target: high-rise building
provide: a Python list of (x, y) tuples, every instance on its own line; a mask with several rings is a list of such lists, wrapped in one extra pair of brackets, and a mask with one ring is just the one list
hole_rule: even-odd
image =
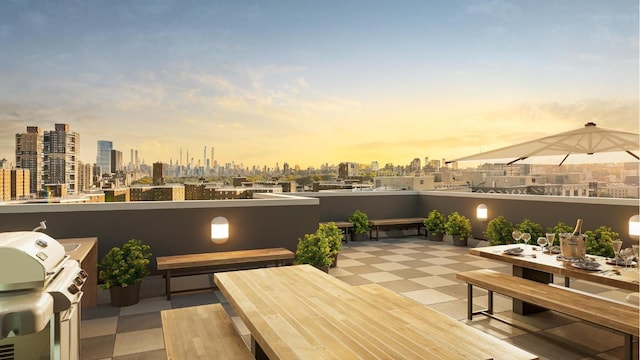
[(79, 161), (78, 164), (78, 175), (77, 188), (78, 192), (83, 192), (91, 188), (93, 183), (92, 174), (92, 168), (91, 164), (85, 164)]
[(68, 124), (55, 124), (54, 131), (45, 131), (43, 145), (44, 143), (45, 168), (43, 182), (46, 184), (65, 184), (69, 194), (75, 194), (77, 190), (76, 183), (78, 175), (77, 163), (77, 159), (79, 155), (79, 134), (75, 132), (70, 132)]
[(30, 183), (29, 178), (30, 178), (28, 169), (11, 169), (11, 199), (17, 200), (29, 197), (30, 192), (29, 183)]
[(157, 163), (153, 163), (153, 185), (159, 186), (160, 185), (164, 185), (164, 164), (161, 162), (155, 162)]
[(123, 154), (121, 151), (113, 149), (112, 151), (111, 149), (111, 155), (110, 172), (112, 173), (116, 173), (123, 170)]
[(113, 145), (111, 141), (103, 140), (97, 140), (97, 153), (96, 164), (100, 169), (100, 173), (95, 175), (99, 177), (104, 174), (109, 174), (111, 169), (111, 152), (113, 149)]
[(0, 201), (7, 201), (11, 200), (11, 170), (5, 169), (0, 168)]
[(42, 191), (43, 189), (44, 155), (43, 135), (42, 135), (39, 127), (33, 126), (27, 126), (27, 133), (16, 134), (16, 168), (29, 169), (29, 186), (31, 193), (37, 193)]

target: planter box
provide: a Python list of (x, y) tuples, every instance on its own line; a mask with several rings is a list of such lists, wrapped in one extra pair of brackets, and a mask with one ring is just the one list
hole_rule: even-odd
[(453, 240), (453, 245), (456, 246), (462, 246), (466, 247), (467, 245), (467, 238), (461, 238), (461, 236), (459, 235), (451, 235)]
[(429, 231), (427, 236), (428, 240), (432, 241), (436, 241), (441, 242), (443, 241), (444, 234), (440, 233), (436, 233)]

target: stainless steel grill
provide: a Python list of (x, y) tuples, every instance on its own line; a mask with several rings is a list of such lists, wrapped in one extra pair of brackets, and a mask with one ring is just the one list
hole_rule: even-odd
[(87, 277), (87, 273), (81, 269), (77, 261), (70, 260), (60, 243), (44, 233), (34, 232), (0, 232), (0, 360), (27, 359), (79, 359), (80, 300), (83, 294), (81, 289)]

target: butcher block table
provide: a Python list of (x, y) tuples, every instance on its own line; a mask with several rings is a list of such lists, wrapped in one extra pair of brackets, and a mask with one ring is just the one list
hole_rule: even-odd
[(537, 356), (389, 290), (376, 285), (370, 286), (351, 286), (309, 265), (284, 266), (220, 273), (214, 274), (215, 283), (251, 332), (255, 359), (411, 359), (537, 359)]

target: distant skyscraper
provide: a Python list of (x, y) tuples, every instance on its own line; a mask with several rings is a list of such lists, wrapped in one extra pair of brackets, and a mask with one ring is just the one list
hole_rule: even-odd
[(78, 175), (77, 188), (78, 192), (82, 192), (86, 191), (91, 188), (92, 184), (92, 168), (91, 164), (84, 164), (79, 161), (78, 164)]
[(97, 140), (97, 155), (96, 164), (100, 169), (100, 174), (96, 175), (100, 176), (103, 174), (109, 174), (111, 169), (111, 150), (113, 150), (113, 145), (111, 141), (103, 140)]
[(117, 150), (111, 150), (111, 156), (110, 171), (111, 173), (115, 173), (123, 170), (123, 154), (121, 151)]
[(0, 168), (0, 201), (7, 201), (11, 200), (11, 170), (5, 169)]
[(155, 162), (157, 163), (153, 163), (153, 185), (164, 185), (164, 164), (161, 162)]
[(79, 134), (75, 132), (69, 132), (69, 124), (55, 124), (55, 131), (45, 131), (44, 136), (44, 143), (45, 165), (47, 169), (44, 173), (44, 183), (49, 184), (66, 184), (68, 193), (75, 194), (77, 190), (76, 183), (78, 176), (77, 160), (79, 155)]
[(28, 197), (30, 193), (29, 182), (29, 169), (11, 169), (11, 198), (17, 200)]
[(16, 134), (16, 168), (29, 169), (29, 186), (31, 193), (37, 193), (43, 190), (42, 182), (44, 166), (44, 151), (43, 138), (39, 127), (33, 126), (27, 126), (27, 133)]

